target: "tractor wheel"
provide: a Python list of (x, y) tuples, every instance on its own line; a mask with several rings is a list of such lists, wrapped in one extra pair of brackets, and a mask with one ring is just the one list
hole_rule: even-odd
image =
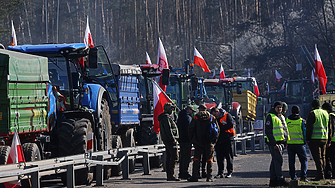
[(4, 165), (7, 164), (7, 160), (10, 152), (10, 148), (12, 147), (9, 146), (0, 146), (0, 165)]
[(41, 160), (41, 155), (40, 150), (36, 143), (26, 143), (22, 144), (22, 149), (24, 154), (25, 160), (26, 162), (33, 161), (37, 161)]
[[(90, 121), (87, 119), (84, 118), (80, 119), (66, 119), (62, 122), (59, 127), (59, 152), (60, 156), (66, 156), (78, 154), (82, 154), (87, 152), (87, 141), (88, 135), (92, 133), (92, 129)], [(93, 173), (90, 172), (88, 168), (83, 168), (85, 169), (80, 169), (75, 171), (75, 182), (77, 185), (88, 184), (93, 180)], [(62, 181), (66, 186), (66, 172), (62, 177)]]
[[(135, 147), (135, 143), (134, 130), (132, 127), (131, 129), (129, 129), (121, 136), (122, 142), (123, 147)], [(129, 173), (133, 173), (135, 169), (135, 159), (129, 159)]]
[[(120, 136), (118, 135), (113, 135), (112, 138), (112, 145), (113, 149), (122, 148), (122, 141)], [(120, 169), (122, 169), (121, 164), (120, 165), (114, 166), (112, 166), (112, 176), (120, 176), (122, 174), (122, 170)]]

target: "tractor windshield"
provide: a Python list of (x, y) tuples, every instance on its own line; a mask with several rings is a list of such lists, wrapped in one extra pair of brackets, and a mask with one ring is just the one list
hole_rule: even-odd
[(224, 104), (226, 103), (225, 96), (225, 92), (223, 87), (219, 85), (205, 85), (205, 87), (207, 94), (208, 98), (208, 102), (215, 102), (217, 104), (221, 103)]

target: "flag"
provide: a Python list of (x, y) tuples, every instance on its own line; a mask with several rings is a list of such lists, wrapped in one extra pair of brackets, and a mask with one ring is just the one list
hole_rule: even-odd
[(285, 81), (279, 91), (284, 91), (285, 89), (286, 83)]
[(209, 72), (209, 73), (211, 72), (208, 67), (204, 59), (201, 54), (200, 54), (196, 48), (194, 48), (194, 64), (195, 64), (202, 68), (204, 72)]
[(215, 79), (216, 77), (215, 73), (215, 69), (213, 70), (213, 74), (212, 78)]
[(317, 48), (316, 44), (315, 47), (315, 75), (318, 77), (321, 88), (322, 93), (324, 94), (326, 93), (326, 89), (327, 79), (325, 71), (319, 54)]
[(225, 75), (224, 70), (222, 66), (222, 63), (220, 69), (220, 74), (219, 78), (220, 80), (225, 78)]
[[(7, 164), (14, 164), (22, 162), (25, 162), (25, 160), (22, 148), (19, 137), (16, 129), (14, 133), (14, 134), (10, 151), (7, 161)], [(12, 187), (10, 188), (16, 187), (20, 187), (21, 185), (21, 184), (20, 180), (13, 180), (15, 181), (5, 182), (4, 185), (7, 188)]]
[(153, 111), (154, 117), (154, 132), (156, 132), (158, 134), (160, 130), (158, 118), (158, 114), (159, 116), (163, 111), (164, 113), (164, 104), (167, 103), (173, 103), (172, 101), (165, 93), (157, 84), (154, 80), (153, 82), (153, 89), (154, 107), (154, 113)]
[(315, 72), (313, 68), (311, 75), (311, 84), (314, 85), (315, 83)]
[(14, 27), (13, 20), (11, 20), (12, 29), (11, 44), (9, 45), (14, 46), (18, 45), (17, 44), (17, 42), (16, 33)]
[(255, 86), (254, 87), (256, 96), (258, 97), (260, 95), (258, 85), (256, 79), (255, 81)]
[(146, 64), (152, 64), (151, 61), (151, 60), (147, 52), (146, 53)]
[(248, 69), (248, 77), (251, 77), (250, 73), (250, 69)]
[(85, 32), (84, 41), (84, 42), (86, 46), (86, 47), (93, 48), (94, 46), (92, 37), (89, 26), (89, 19), (87, 15), (87, 24)]
[(279, 81), (280, 83), (280, 80), (282, 77), (276, 69), (275, 71), (275, 77), (278, 83)]
[[(161, 73), (163, 72), (163, 69), (169, 69), (168, 61), (166, 55), (165, 50), (160, 38), (159, 37), (158, 52), (157, 61), (157, 65), (159, 65), (157, 71)], [(159, 78), (159, 85), (165, 93), (166, 89), (166, 85), (162, 85), (162, 74)]]
[(267, 82), (267, 95), (268, 99), (270, 95), (269, 92), (270, 92), (269, 87), (268, 80)]

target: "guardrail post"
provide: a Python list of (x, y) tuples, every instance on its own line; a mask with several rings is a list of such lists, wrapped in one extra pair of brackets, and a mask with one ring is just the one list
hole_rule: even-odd
[[(96, 185), (99, 186), (103, 186), (103, 181), (104, 173), (103, 175), (104, 170), (103, 165), (98, 164), (96, 168)], [(97, 158), (98, 161), (103, 161), (103, 155), (98, 155)]]
[(74, 188), (75, 186), (75, 177), (74, 168), (74, 164), (70, 164), (72, 165), (68, 165), (67, 168), (67, 188)]
[(150, 172), (150, 168), (149, 153), (147, 152), (140, 152), (140, 153), (143, 157), (142, 162), (142, 164), (144, 172), (143, 176), (144, 175), (151, 175)]
[(39, 171), (37, 171), (32, 173), (31, 174), (31, 180), (27, 180), (30, 181), (31, 181), (32, 187), (33, 188), (40, 188), (40, 180)]
[(253, 133), (251, 136), (251, 151), (254, 152), (255, 150), (255, 136)]
[(263, 150), (264, 152), (265, 148), (265, 144), (264, 135), (262, 134), (260, 134), (260, 139), (259, 140), (260, 146), (260, 150)]
[(122, 171), (123, 179), (130, 179), (129, 176), (129, 166), (128, 151), (126, 150), (124, 151), (122, 151), (122, 156), (125, 156), (125, 158), (122, 162)]
[(244, 138), (241, 140), (242, 154), (245, 155), (246, 155), (246, 138)]

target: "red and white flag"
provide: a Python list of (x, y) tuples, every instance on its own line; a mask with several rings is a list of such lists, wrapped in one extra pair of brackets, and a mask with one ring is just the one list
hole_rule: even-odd
[(18, 45), (17, 44), (17, 42), (16, 33), (14, 27), (13, 20), (11, 20), (12, 32), (11, 40), (11, 44), (9, 45), (14, 46)]
[(315, 83), (315, 72), (313, 68), (311, 75), (311, 84), (314, 85)]
[(318, 77), (321, 88), (322, 93), (325, 94), (326, 92), (327, 77), (325, 71), (319, 54), (317, 48), (316, 44), (315, 46), (315, 75)]
[(89, 26), (89, 19), (87, 15), (87, 24), (85, 32), (84, 41), (84, 42), (86, 46), (86, 47), (91, 48), (95, 47), (94, 46), (92, 37)]
[(158, 118), (158, 114), (159, 115), (164, 112), (164, 104), (167, 103), (173, 103), (172, 101), (165, 93), (157, 84), (157, 83), (153, 81), (153, 86), (154, 110), (153, 114), (154, 116), (154, 132), (156, 132), (158, 134), (160, 130)]
[(215, 79), (216, 77), (215, 73), (215, 69), (214, 68), (212, 78)]
[(257, 82), (255, 79), (255, 86), (254, 87), (256, 96), (258, 97), (260, 94)]
[[(10, 151), (7, 161), (7, 164), (14, 164), (22, 162), (25, 162), (25, 160), (22, 148), (18, 134), (16, 130), (15, 130), (14, 134)], [(12, 187), (10, 188), (16, 187), (20, 187), (21, 185), (21, 184), (20, 180), (14, 180), (16, 181), (5, 182), (4, 185), (7, 188)]]
[[(157, 61), (157, 65), (159, 65), (158, 69), (156, 70), (161, 73), (163, 72), (163, 69), (169, 69), (168, 61), (166, 55), (165, 50), (160, 38), (159, 37), (158, 52)], [(162, 74), (159, 79), (159, 85), (165, 93), (166, 90), (167, 85), (166, 87), (166, 85), (162, 85)]]
[(276, 69), (275, 71), (275, 77), (278, 83), (279, 81), (280, 83), (280, 80), (282, 77)]
[(279, 91), (284, 91), (286, 86), (286, 82), (285, 81)]
[(222, 63), (220, 69), (220, 74), (219, 79), (221, 80), (225, 78), (225, 75), (224, 70), (222, 66)]
[(151, 61), (151, 60), (147, 52), (146, 53), (146, 64), (152, 64)]
[(195, 64), (202, 68), (204, 72), (209, 72), (209, 73), (211, 72), (208, 67), (204, 59), (201, 54), (200, 54), (196, 48), (194, 48), (194, 64)]

